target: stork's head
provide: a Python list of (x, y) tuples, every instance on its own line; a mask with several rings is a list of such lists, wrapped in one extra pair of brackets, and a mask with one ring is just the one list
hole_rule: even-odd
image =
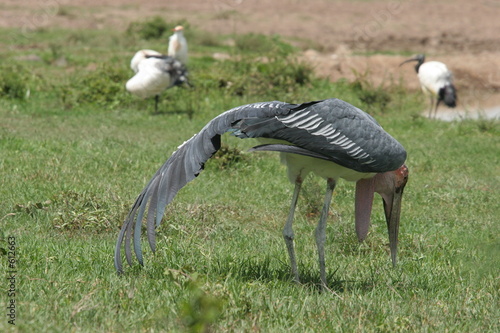
[(418, 54), (418, 55), (403, 62), (398, 66), (400, 66), (406, 63), (413, 61), (417, 61), (417, 64), (415, 65), (415, 69), (417, 73), (419, 73), (418, 72), (420, 65), (422, 65), (425, 60), (425, 54)]
[(182, 32), (184, 30), (183, 26), (180, 25), (176, 26), (176, 27), (172, 29), (172, 31), (176, 32), (180, 32), (178, 31)]
[(360, 241), (366, 237), (370, 223), (370, 218), (374, 191), (379, 193), (383, 200), (384, 210), (388, 229), (392, 262), (395, 266), (397, 251), (399, 226), (403, 191), (408, 179), (409, 171), (405, 164), (396, 170), (378, 174), (370, 179), (365, 179), (358, 181), (356, 189), (356, 232)]

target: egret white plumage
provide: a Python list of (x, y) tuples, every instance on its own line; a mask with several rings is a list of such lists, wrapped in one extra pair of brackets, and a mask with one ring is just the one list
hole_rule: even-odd
[(136, 53), (131, 62), (131, 67), (136, 73), (131, 79), (127, 81), (126, 86), (127, 91), (141, 98), (155, 97), (155, 113), (158, 108), (159, 95), (167, 89), (176, 85), (180, 85), (184, 83), (189, 84), (188, 79), (188, 73), (186, 67), (179, 61), (171, 57), (162, 55), (156, 51), (148, 50), (141, 50)]
[(257, 138), (262, 144), (251, 149), (255, 151), (277, 151), (288, 168), (288, 177), (295, 185), (292, 202), (283, 233), (289, 256), (294, 280), (299, 282), (299, 277), (293, 242), (294, 236), (292, 226), (295, 208), (303, 179), (311, 172), (327, 180), (327, 188), (322, 212), (315, 234), (318, 251), (322, 287), (327, 287), (324, 248), (327, 216), (334, 188), (339, 178), (356, 181), (355, 208), (355, 227), (359, 241), (364, 240), (368, 232), (374, 191), (382, 196), (389, 235), (392, 263), (396, 265), (396, 258), (402, 196), (409, 172), (405, 164), (406, 152), (402, 145), (386, 132), (372, 117), (356, 107), (336, 98), (300, 104), (290, 104), (278, 101), (257, 103), (237, 107), (223, 113), (212, 120), (197, 134), (182, 144), (160, 168), (139, 195), (131, 209), (118, 236), (115, 252), (115, 267), (119, 273), (123, 272), (121, 251), (123, 242), (127, 262), (132, 266), (131, 241), (134, 245), (135, 256), (142, 266), (143, 260), (141, 241), (141, 226), (145, 218), (147, 238), (152, 252), (156, 249), (155, 229), (161, 222), (165, 209), (181, 188), (200, 174), (206, 161), (221, 147), (221, 135), (229, 131), (238, 138)]
[(173, 35), (169, 37), (168, 55), (175, 58), (180, 61), (184, 64), (187, 64), (188, 58), (188, 47), (186, 39), (183, 34), (184, 27), (179, 25), (172, 30), (174, 31)]
[(444, 63), (436, 61), (425, 62), (425, 54), (420, 54), (401, 63), (400, 66), (408, 62), (417, 61), (415, 67), (423, 92), (430, 97), (430, 102), (429, 119), (434, 111), (434, 117), (436, 116), (437, 110), (440, 103), (443, 102), (450, 107), (455, 107), (457, 99), (456, 93), (456, 89), (453, 84), (453, 76)]

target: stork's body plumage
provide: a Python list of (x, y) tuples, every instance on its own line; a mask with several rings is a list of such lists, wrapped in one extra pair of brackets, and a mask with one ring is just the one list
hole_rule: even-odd
[(276, 101), (251, 104), (238, 107), (225, 112), (212, 120), (198, 133), (179, 147), (157, 172), (136, 200), (126, 219), (118, 238), (115, 254), (115, 266), (119, 273), (123, 271), (121, 253), (123, 241), (127, 262), (132, 265), (131, 241), (138, 261), (142, 264), (141, 231), (142, 220), (146, 217), (147, 235), (151, 250), (156, 251), (155, 228), (160, 224), (166, 206), (171, 202), (178, 191), (201, 172), (205, 163), (220, 147), (221, 135), (228, 132), (240, 138), (257, 138), (265, 145), (253, 147), (253, 151), (279, 151), (288, 168), (288, 176), (295, 186), (290, 212), (283, 233), (289, 254), (294, 280), (299, 281), (294, 249), (292, 221), (301, 185), (308, 172), (312, 172), (328, 180), (324, 205), (316, 233), (322, 286), (326, 288), (326, 273), (324, 253), (326, 222), (333, 190), (339, 177), (356, 182), (356, 212), (355, 221), (358, 237), (361, 241), (367, 236), (374, 191), (382, 194), (388, 227), (392, 260), (396, 263), (397, 240), (402, 193), (408, 176), (408, 171), (405, 165), (406, 153), (403, 147), (393, 138), (369, 115), (349, 104), (337, 99), (328, 100), (299, 104), (290, 104)]
[(136, 53), (131, 62), (131, 68), (135, 71), (135, 75), (131, 79), (127, 81), (126, 86), (127, 91), (141, 98), (155, 97), (155, 112), (157, 112), (158, 100), (161, 93), (167, 89), (176, 85), (180, 85), (184, 83), (188, 83), (187, 78), (188, 75), (187, 70), (181, 62), (171, 57), (162, 55), (156, 51), (150, 50), (141, 50)]
[(442, 101), (449, 107), (455, 107), (457, 98), (456, 95), (456, 89), (453, 83), (453, 76), (444, 63), (436, 61), (425, 62), (425, 55), (421, 54), (413, 58), (403, 62), (401, 65), (407, 62), (413, 61), (417, 61), (415, 68), (424, 94), (430, 97), (430, 102), (429, 119), (434, 111), (434, 118), (436, 115), (438, 106)]
[(177, 26), (173, 29), (174, 33), (170, 38), (169, 36), (168, 55), (175, 58), (181, 62), (186, 65), (188, 61), (188, 47), (186, 39), (183, 34), (183, 26)]

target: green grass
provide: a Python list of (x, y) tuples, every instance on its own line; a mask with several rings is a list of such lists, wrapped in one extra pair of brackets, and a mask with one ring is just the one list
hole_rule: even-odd
[[(229, 50), (239, 60), (218, 62), (209, 57), (214, 48), (227, 51), (227, 46), (211, 43), (195, 46), (190, 68), (195, 89), (171, 89), (164, 94), (158, 115), (152, 114), (153, 102), (137, 100), (116, 88), (127, 80), (129, 60), (136, 48), (166, 49), (165, 39), (144, 40), (123, 32), (109, 32), (44, 30), (33, 33), (35, 40), (0, 41), (9, 45), (2, 54), (11, 61), (1, 69), (0, 80), (22, 92), (30, 88), (30, 94), (0, 94), (0, 252), (6, 277), (8, 268), (8, 237), (15, 237), (16, 257), (16, 327), (8, 324), (4, 305), (0, 331), (30, 332), (127, 332), (200, 331), (385, 332), (491, 332), (499, 330), (499, 184), (499, 123), (478, 121), (447, 123), (426, 120), (417, 114), (424, 107), (421, 96), (408, 94), (398, 85), (383, 90), (364, 81), (334, 83), (315, 78), (306, 65), (295, 62), (292, 48), (282, 47), (278, 58), (270, 53), (264, 65), (237, 48)], [(150, 177), (172, 152), (220, 112), (245, 103), (276, 99), (294, 103), (330, 97), (338, 97), (368, 111), (407, 148), (410, 177), (405, 193), (400, 234), (399, 265), (391, 268), (385, 224), (378, 197), (367, 242), (358, 245), (353, 228), (353, 183), (340, 182), (335, 192), (327, 232), (327, 268), (330, 293), (319, 292), (319, 272), (313, 235), (325, 187), (324, 180), (308, 178), (299, 205), (295, 223), (296, 243), (302, 286), (291, 282), (287, 253), (281, 235), (293, 189), (276, 154), (246, 152), (253, 142), (225, 136), (223, 152), (208, 162), (205, 171), (178, 194), (158, 231), (157, 254), (145, 253), (145, 267), (126, 267), (126, 273), (119, 278), (113, 268), (113, 251), (118, 232), (131, 204)], [(39, 55), (44, 61), (35, 64), (15, 60), (17, 48)], [(19, 80), (12, 84), (7, 74), (20, 66)], [(53, 61), (63, 55), (68, 61), (67, 67), (54, 66)], [(252, 43), (266, 37), (251, 35), (240, 38)], [(2, 290), (1, 299), (6, 306), (11, 298)], [(216, 36), (192, 37), (216, 41)], [(8, 289), (8, 279), (2, 279), (3, 290)]]

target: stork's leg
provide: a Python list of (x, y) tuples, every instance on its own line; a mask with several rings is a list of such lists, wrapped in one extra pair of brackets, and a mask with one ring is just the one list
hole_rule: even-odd
[(283, 235), (287, 248), (290, 260), (291, 269), (293, 276), (294, 281), (298, 283), (300, 282), (297, 265), (294, 248), (294, 235), (292, 226), (297, 202), (302, 183), (302, 179), (298, 176), (295, 182), (295, 186), (289, 213), (285, 226), (283, 230)]
[(334, 189), (335, 189), (336, 183), (334, 179), (327, 179), (327, 188), (324, 200), (324, 203), (320, 218), (315, 233), (315, 237), (318, 250), (321, 283), (323, 289), (327, 289), (326, 275), (324, 245), (326, 238), (326, 224), (328, 216), (329, 209)]

